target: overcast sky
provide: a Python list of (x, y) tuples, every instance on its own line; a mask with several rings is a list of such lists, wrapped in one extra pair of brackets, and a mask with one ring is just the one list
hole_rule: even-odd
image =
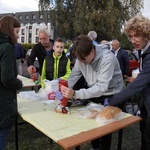
[[(20, 0), (0, 0), (0, 13), (13, 13), (17, 12), (32, 11), (37, 11), (38, 9), (38, 0), (24, 0), (26, 1)], [(150, 0), (144, 0), (144, 9), (142, 14), (145, 16), (150, 18)]]

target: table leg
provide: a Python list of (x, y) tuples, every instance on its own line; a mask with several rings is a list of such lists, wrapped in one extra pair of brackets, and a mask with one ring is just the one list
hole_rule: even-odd
[(118, 135), (118, 146), (117, 150), (121, 150), (122, 145), (122, 141), (123, 129), (120, 129)]

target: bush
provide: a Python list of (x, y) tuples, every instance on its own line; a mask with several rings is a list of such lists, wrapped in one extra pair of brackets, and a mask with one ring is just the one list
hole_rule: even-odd
[(26, 54), (29, 48), (30, 49), (36, 44), (30, 43), (26, 44), (20, 44), (24, 47), (25, 51), (25, 56)]

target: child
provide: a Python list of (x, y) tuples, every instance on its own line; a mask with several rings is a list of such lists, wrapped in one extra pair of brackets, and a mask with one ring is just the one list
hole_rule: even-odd
[(54, 43), (53, 50), (50, 55), (45, 57), (43, 64), (41, 78), (41, 85), (43, 89), (45, 87), (44, 83), (44, 79), (51, 80), (55, 79), (60, 78), (64, 80), (67, 80), (69, 76), (71, 73), (70, 65), (70, 61), (66, 56), (64, 52), (64, 43), (62, 39), (59, 38), (54, 41)]

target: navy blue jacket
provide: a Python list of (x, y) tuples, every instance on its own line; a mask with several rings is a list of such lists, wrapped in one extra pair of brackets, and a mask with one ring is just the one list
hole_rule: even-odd
[(14, 50), (16, 59), (26, 58), (25, 57), (25, 50), (22, 46), (21, 44), (17, 43), (15, 45), (15, 49)]
[(122, 71), (122, 75), (127, 75), (128, 74), (129, 66), (129, 59), (128, 52), (127, 51), (123, 49), (119, 49), (118, 53), (117, 54), (117, 58), (119, 62), (121, 71)]
[(114, 95), (109, 101), (110, 106), (111, 105), (115, 105), (122, 102), (126, 100), (133, 95), (134, 95), (139, 92), (141, 92), (142, 93), (143, 101), (144, 104), (148, 114), (148, 117), (150, 117), (150, 45), (149, 48), (141, 55), (142, 61), (141, 66), (142, 64), (142, 70), (135, 80), (132, 83), (128, 84), (128, 86), (119, 93)]

